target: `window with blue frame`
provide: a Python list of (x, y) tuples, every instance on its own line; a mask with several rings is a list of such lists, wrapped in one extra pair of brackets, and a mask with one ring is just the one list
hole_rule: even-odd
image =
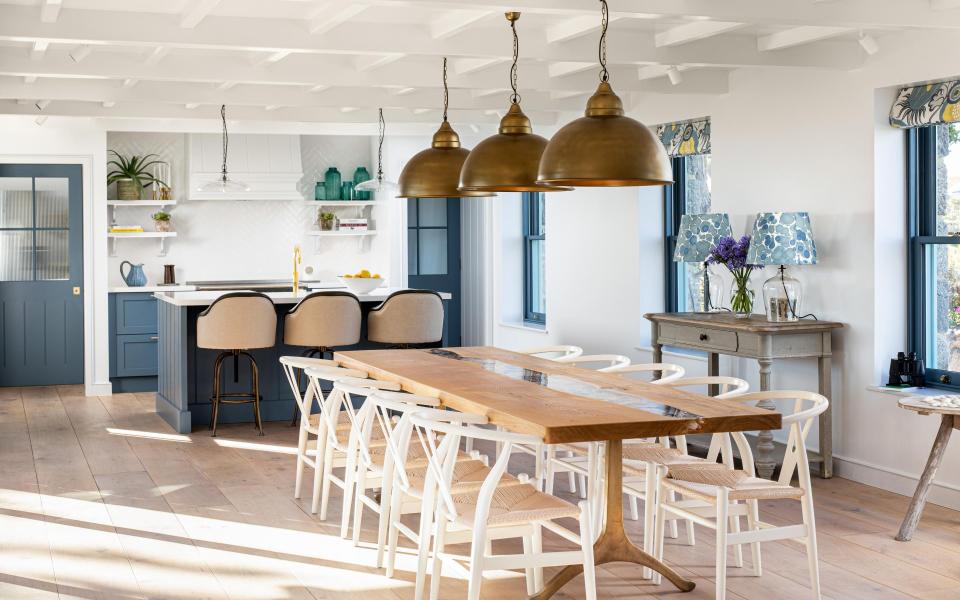
[(665, 312), (686, 312), (692, 310), (692, 304), (688, 303), (687, 264), (673, 261), (674, 251), (681, 218), (684, 214), (699, 214), (711, 212), (711, 154), (700, 154), (698, 155), (678, 156), (671, 159), (675, 183), (664, 187), (664, 234)]
[(908, 178), (908, 268), (909, 290), (908, 302), (910, 349), (925, 361), (927, 382), (936, 386), (960, 387), (960, 126), (953, 124), (941, 124), (907, 130)]
[(545, 198), (542, 192), (524, 192), (522, 196), (524, 255), (524, 284), (523, 301), (525, 322), (544, 326), (546, 314), (545, 279)]

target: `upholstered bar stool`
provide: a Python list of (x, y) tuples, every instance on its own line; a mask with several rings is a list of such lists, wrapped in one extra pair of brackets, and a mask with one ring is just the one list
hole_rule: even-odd
[(385, 301), (370, 311), (367, 320), (367, 337), (369, 341), (383, 344), (397, 348), (406, 348), (436, 346), (442, 343), (444, 320), (443, 301), (437, 292), (425, 290), (401, 290), (391, 294)]
[[(274, 347), (276, 338), (276, 313), (272, 300), (264, 294), (257, 292), (235, 292), (222, 295), (197, 317), (197, 344), (198, 348), (220, 350), (215, 362), (213, 387), (211, 423), (212, 435), (216, 436), (220, 404), (253, 403), (255, 423), (260, 435), (264, 435), (260, 410), (259, 375), (256, 360), (247, 350)], [(239, 357), (244, 356), (250, 361), (252, 391), (223, 393), (221, 370), (224, 359), (231, 356), (234, 363), (234, 382), (238, 381)]]
[[(349, 292), (337, 291), (319, 291), (311, 293), (302, 299), (284, 318), (283, 340), (286, 345), (306, 347), (305, 356), (325, 358), (326, 353), (340, 347), (355, 345), (360, 341), (361, 321), (361, 309), (359, 299)], [(291, 424), (296, 424), (300, 406), (295, 403)]]

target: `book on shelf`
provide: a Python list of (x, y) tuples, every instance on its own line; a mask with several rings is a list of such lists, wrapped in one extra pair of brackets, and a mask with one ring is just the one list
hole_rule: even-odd
[(339, 229), (343, 231), (368, 231), (368, 219), (362, 218), (357, 218), (355, 219), (339, 219)]
[(125, 225), (115, 225), (110, 228), (110, 233), (143, 233), (144, 231), (143, 226)]

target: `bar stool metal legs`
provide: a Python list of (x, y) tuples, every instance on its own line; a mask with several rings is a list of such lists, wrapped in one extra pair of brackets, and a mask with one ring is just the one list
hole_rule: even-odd
[[(259, 374), (256, 361), (252, 355), (242, 350), (229, 350), (219, 353), (216, 359), (214, 369), (212, 405), (212, 412), (210, 426), (212, 430), (212, 436), (216, 436), (220, 404), (243, 404), (252, 403), (254, 407), (254, 420), (260, 436), (264, 436), (260, 407)], [(222, 389), (222, 366), (224, 359), (233, 356), (234, 368), (234, 380), (237, 381), (238, 377), (239, 357), (244, 356), (248, 359), (251, 369), (251, 378), (252, 392), (238, 392), (224, 393)]]

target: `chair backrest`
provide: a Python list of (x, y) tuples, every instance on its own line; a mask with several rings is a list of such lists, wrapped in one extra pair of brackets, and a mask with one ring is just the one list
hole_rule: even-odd
[(273, 347), (276, 343), (277, 319), (274, 305), (269, 296), (258, 292), (232, 292), (220, 296), (197, 317), (197, 346), (201, 348), (228, 350), (237, 350)]
[(391, 294), (384, 302), (369, 312), (367, 326), (367, 338), (371, 341), (390, 344), (424, 344), (440, 342), (443, 336), (444, 313), (442, 299), (437, 292), (425, 290), (401, 290)]
[(538, 446), (544, 441), (534, 436), (475, 427), (470, 427), (433, 419), (429, 413), (417, 412), (411, 415), (411, 423), (428, 460), (428, 472), (424, 488), (425, 500), (428, 494), (439, 494), (440, 498), (438, 505), (444, 509), (450, 520), (458, 515), (452, 492), (452, 481), (461, 439), (466, 438), (503, 444), (499, 457), (480, 487), (474, 522), (479, 523), (486, 521), (493, 495), (507, 467), (514, 445)]
[(559, 362), (576, 366), (583, 366), (593, 364), (600, 363), (601, 367), (594, 367), (597, 371), (604, 372), (612, 371), (619, 367), (621, 368), (631, 364), (631, 359), (627, 356), (615, 354), (595, 354), (593, 355), (581, 355), (569, 358), (562, 357), (555, 360)]
[[(332, 432), (336, 431), (342, 415), (346, 417), (351, 425), (351, 436), (356, 428), (357, 418), (350, 394), (343, 391), (344, 386), (348, 385), (355, 389), (364, 390), (364, 394), (371, 389), (379, 389), (385, 387), (389, 389), (400, 389), (397, 383), (360, 378), (339, 376), (332, 374), (329, 368), (317, 367), (311, 367), (303, 370), (309, 379), (309, 386), (316, 390), (321, 390), (321, 380), (334, 381), (334, 387), (319, 404), (321, 418), (328, 430)], [(335, 434), (327, 437), (338, 450), (347, 451), (347, 447), (341, 445)], [(336, 387), (339, 382), (343, 382), (340, 388)], [(305, 397), (303, 401), (302, 407), (306, 402)]]
[(562, 359), (568, 359), (575, 358), (583, 354), (583, 349), (577, 346), (567, 345), (551, 345), (525, 349), (516, 351), (519, 353), (553, 360)]
[(368, 374), (364, 371), (341, 367), (335, 361), (322, 359), (298, 356), (284, 356), (279, 359), (295, 400), (300, 408), (301, 426), (307, 423), (310, 416), (313, 412), (313, 404), (314, 398), (322, 403), (324, 399), (321, 387), (313, 385), (313, 379), (307, 377), (307, 387), (301, 394), (300, 373), (309, 368), (313, 369), (318, 379), (325, 379), (331, 381), (344, 377), (366, 378)]
[[(778, 391), (746, 393), (730, 399), (738, 402), (781, 401), (792, 402), (792, 412), (783, 415), (782, 424), (789, 427), (789, 434), (778, 480), (781, 484), (789, 485), (796, 472), (801, 487), (809, 491), (811, 483), (808, 457), (805, 442), (815, 418), (827, 410), (830, 402), (827, 398), (814, 392), (795, 390)], [(732, 434), (743, 461), (743, 469), (753, 476), (755, 467), (751, 447), (741, 431)]]
[(745, 393), (749, 390), (749, 383), (742, 379), (734, 377), (724, 376), (704, 376), (700, 377), (679, 378), (674, 380), (656, 382), (660, 385), (665, 385), (671, 387), (682, 387), (705, 386), (714, 385), (718, 386), (719, 393), (713, 397), (721, 399), (730, 398)]
[(681, 378), (685, 375), (685, 369), (679, 365), (668, 363), (643, 363), (639, 364), (633, 364), (611, 367), (608, 371), (626, 376), (631, 373), (660, 373), (659, 378), (651, 380), (651, 383), (658, 384), (662, 384), (677, 380)]
[(361, 309), (359, 299), (349, 292), (339, 291), (318, 291), (305, 296), (284, 318), (284, 344), (317, 348), (330, 348), (357, 344), (360, 340), (361, 320)]

